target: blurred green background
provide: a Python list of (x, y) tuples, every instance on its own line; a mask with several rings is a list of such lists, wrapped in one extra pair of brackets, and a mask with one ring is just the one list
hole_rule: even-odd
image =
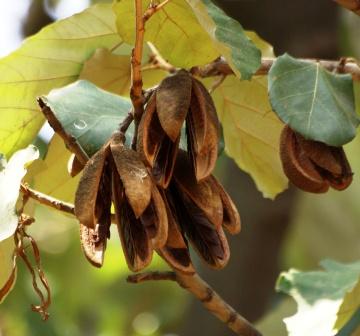
[[(129, 272), (126, 267), (117, 233), (113, 233), (106, 255), (105, 266), (100, 270), (92, 268), (83, 257), (79, 244), (77, 223), (71, 218), (42, 207), (36, 207), (37, 221), (30, 230), (40, 246), (43, 259), (43, 265), (51, 285), (53, 302), (50, 309), (51, 318), (44, 324), (39, 316), (30, 310), (30, 303), (37, 303), (28, 272), (20, 265), (16, 287), (0, 307), (0, 336), (133, 336), (137, 335), (170, 336), (193, 336), (197, 335), (220, 336), (232, 335), (225, 327), (207, 312), (184, 291), (175, 284), (163, 282), (134, 285), (127, 284), (125, 280)], [(243, 231), (239, 236), (230, 238), (232, 254), (231, 261), (226, 269), (219, 272), (206, 269), (199, 263), (200, 272), (217, 291), (245, 316), (256, 323), (265, 335), (287, 335), (281, 319), (294, 313), (296, 304), (290, 299), (274, 292), (274, 284), (280, 271), (293, 267), (304, 270), (316, 268), (320, 260), (330, 258), (343, 262), (353, 261), (360, 258), (359, 227), (360, 209), (358, 202), (360, 195), (360, 180), (356, 178), (360, 169), (360, 139), (358, 138), (346, 147), (356, 177), (352, 186), (344, 192), (331, 191), (325, 195), (310, 195), (291, 189), (278, 197), (274, 202), (263, 199), (248, 176), (240, 171), (230, 159), (222, 156), (217, 167), (217, 175), (235, 200), (242, 217)], [(273, 45), (277, 54), (287, 51), (299, 57), (337, 58), (341, 55), (360, 57), (360, 45), (358, 41), (360, 24), (353, 14), (341, 10), (330, 0), (312, 2), (279, 0), (240, 1), (224, 0), (218, 2), (229, 14), (238, 19), (247, 29), (256, 31)], [(4, 55), (18, 46), (24, 35), (31, 35), (46, 24), (79, 11), (90, 5), (88, 0), (15, 0), (0, 2), (0, 54)], [(150, 268), (158, 270), (167, 267), (157, 258)], [(47, 151), (43, 141), (49, 138), (49, 131), (44, 129), (41, 142)]]

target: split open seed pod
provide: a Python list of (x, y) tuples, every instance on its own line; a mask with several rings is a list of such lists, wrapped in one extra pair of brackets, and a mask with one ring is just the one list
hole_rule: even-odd
[(106, 246), (106, 242), (110, 235), (111, 215), (111, 173), (108, 160), (107, 160), (110, 149), (107, 143), (88, 161), (84, 168), (83, 174), (80, 180), (75, 196), (75, 214), (80, 223), (80, 239), (82, 248), (87, 259), (96, 267), (101, 267), (103, 263)]
[(320, 142), (306, 139), (299, 134), (293, 131), (289, 126), (285, 126), (281, 134), (280, 149), (280, 154), (284, 172), (293, 184), (302, 190), (314, 193), (323, 193), (328, 191), (329, 187), (339, 190), (347, 188), (352, 183), (352, 172), (344, 151), (342, 147), (338, 147), (330, 146)]
[(110, 235), (109, 229), (111, 220), (111, 199), (114, 203), (116, 219), (123, 248), (130, 270), (139, 271), (150, 263), (153, 249), (163, 247), (167, 239), (167, 215), (163, 200), (151, 178), (138, 153), (124, 146), (124, 139), (121, 133), (115, 133), (112, 137), (89, 161), (85, 166), (75, 197), (75, 213), (81, 224), (81, 242), (86, 256), (92, 264), (98, 266), (102, 265), (106, 242)]
[(163, 197), (167, 211), (168, 219), (168, 235), (166, 243), (163, 247), (157, 250), (158, 254), (173, 268), (183, 273), (190, 274), (196, 273), (192, 264), (188, 247), (188, 243), (182, 232), (180, 227), (172, 197), (169, 192), (163, 192)]
[(216, 163), (219, 137), (219, 123), (212, 98), (203, 84), (194, 78), (186, 70), (180, 70), (175, 74), (164, 79), (150, 98), (141, 121), (138, 134), (137, 149), (152, 168), (152, 173), (156, 181), (161, 187), (166, 188), (170, 183), (177, 154), (182, 129), (185, 121), (188, 146), (188, 152), (196, 178), (199, 181), (210, 175)]
[[(230, 254), (229, 247), (222, 227), (224, 220), (224, 207), (221, 195), (221, 190), (219, 190), (213, 180), (209, 178), (197, 182), (192, 169), (191, 163), (185, 152), (181, 151), (179, 153), (174, 172), (174, 177), (169, 189), (172, 197), (176, 215), (182, 231), (205, 262), (212, 267), (217, 268), (222, 268), (227, 264)], [(236, 221), (238, 217), (232, 214), (232, 219)], [(225, 213), (233, 212), (233, 207), (231, 210), (226, 209)], [(229, 226), (237, 226), (238, 224), (234, 223)], [(229, 220), (228, 216), (225, 220)]]
[(125, 147), (121, 142), (112, 141), (110, 146), (114, 165), (113, 174), (112, 192), (117, 224), (123, 249), (129, 268), (134, 272), (139, 271), (148, 265), (152, 260), (153, 249), (162, 247), (166, 244), (168, 229), (168, 225), (166, 209), (162, 198), (156, 186), (152, 181), (150, 176), (138, 153)]

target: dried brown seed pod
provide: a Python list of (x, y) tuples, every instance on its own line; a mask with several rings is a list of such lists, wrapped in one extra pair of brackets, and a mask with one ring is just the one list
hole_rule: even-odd
[(280, 154), (283, 167), (285, 173), (291, 182), (299, 188), (305, 191), (316, 193), (323, 193), (327, 191), (330, 186), (338, 190), (342, 190), (348, 187), (352, 181), (352, 175), (351, 168), (348, 162), (344, 151), (342, 147), (334, 147), (315, 141), (305, 139), (299, 134), (293, 131), (289, 126), (285, 126), (281, 134), (280, 149)]
[(110, 152), (110, 148), (109, 144), (106, 144), (91, 158), (85, 166), (82, 176), (79, 182), (75, 197), (75, 214), (79, 221), (79, 222), (89, 228), (95, 229), (96, 224), (96, 220), (95, 212), (97, 207), (96, 203), (102, 200), (98, 197), (98, 193), (103, 175), (106, 160)]
[[(227, 264), (230, 254), (229, 247), (222, 227), (224, 220), (228, 221), (230, 217), (224, 217), (224, 203), (222, 200), (222, 190), (219, 189), (212, 176), (197, 183), (191, 166), (191, 162), (185, 152), (180, 150), (174, 172), (174, 177), (169, 188), (172, 197), (176, 215), (180, 226), (184, 234), (190, 241), (198, 253), (209, 266), (216, 268), (222, 268)], [(236, 216), (233, 212), (235, 208), (225, 210), (228, 216), (230, 212), (231, 220), (237, 221)]]
[(175, 142), (179, 135), (190, 106), (192, 86), (192, 78), (188, 72), (184, 70), (180, 70), (175, 75), (165, 78), (160, 84), (156, 92), (157, 99), (156, 100), (156, 109), (161, 126), (170, 139)]
[(188, 198), (200, 208), (216, 227), (220, 227), (222, 225), (223, 217), (223, 205), (217, 185), (213, 183), (211, 179), (206, 179), (199, 183), (192, 172), (190, 160), (186, 156), (186, 152), (180, 151), (178, 155), (178, 158), (174, 172), (174, 179), (180, 192), (186, 194)]
[(147, 105), (143, 116), (139, 126), (137, 146), (137, 150), (146, 160), (152, 168), (152, 174), (158, 185), (164, 188), (167, 188), (171, 178), (176, 158), (180, 139), (180, 133), (174, 142), (164, 131), (160, 123), (156, 108), (157, 95), (153, 93)]
[(161, 187), (166, 188), (170, 182), (175, 162), (183, 124), (186, 120), (186, 127), (188, 146), (188, 152), (191, 159), (196, 178), (199, 181), (210, 175), (215, 165), (217, 157), (219, 136), (219, 123), (212, 98), (203, 84), (194, 78), (186, 70), (181, 70), (174, 75), (169, 77), (162, 81), (158, 88), (152, 95), (147, 105), (139, 127), (137, 146), (137, 151), (141, 153), (152, 168), (152, 172), (157, 182)]
[(124, 146), (124, 137), (119, 133), (115, 133), (109, 141), (93, 157), (85, 166), (83, 175), (80, 180), (75, 199), (75, 213), (80, 222), (80, 234), (82, 246), (88, 260), (99, 268), (102, 264), (107, 240), (110, 236), (111, 212), (111, 199), (114, 203), (116, 219), (125, 256), (131, 270), (138, 271), (150, 263), (152, 257), (153, 249), (163, 247), (167, 240), (168, 226), (166, 209), (161, 195), (152, 180), (138, 153)]
[(137, 219), (142, 214), (149, 204), (151, 197), (152, 182), (147, 170), (142, 161), (138, 153), (124, 146), (124, 145), (119, 137), (112, 137), (110, 144), (111, 154), (118, 174), (123, 184), (126, 197), (132, 208)]
[(238, 234), (241, 230), (241, 222), (239, 213), (236, 207), (231, 198), (220, 183), (219, 183), (215, 177), (210, 176), (211, 182), (216, 185), (222, 202), (223, 208), (223, 219), (222, 224), (225, 229), (231, 234)]
[(99, 232), (99, 224), (95, 229), (89, 228), (84, 225), (80, 223), (80, 238), (81, 246), (87, 259), (90, 263), (96, 267), (102, 267), (104, 259), (104, 254), (106, 247), (106, 241), (107, 237), (100, 238)]
[(211, 97), (207, 90), (201, 82), (193, 78), (192, 97), (190, 108), (190, 112), (187, 117), (187, 128), (188, 150), (194, 167), (196, 179), (199, 181), (209, 176), (213, 170), (215, 166), (218, 154), (219, 131), (220, 125), (217, 115), (215, 106)]
[[(75, 213), (80, 222), (80, 240), (82, 248), (87, 259), (96, 267), (101, 267), (103, 263), (107, 240), (110, 236), (111, 214), (111, 172), (107, 158), (98, 158), (94, 157), (94, 167), (87, 167), (81, 180), (76, 194)], [(90, 190), (86, 184), (93, 175), (97, 178), (98, 174), (95, 170), (95, 168), (100, 169), (101, 173), (100, 181), (95, 193), (94, 189)], [(109, 151), (106, 149), (97, 155), (104, 156)], [(89, 199), (81, 193), (88, 192)], [(90, 200), (89, 206), (86, 210), (86, 201)], [(88, 216), (92, 216), (91, 220), (88, 222)], [(97, 187), (93, 185), (89, 186), (93, 188)], [(91, 223), (89, 225), (84, 223)]]
[(190, 254), (188, 248), (188, 244), (185, 237), (183, 235), (179, 226), (179, 221), (176, 214), (175, 209), (172, 198), (169, 192), (165, 193), (163, 191), (163, 197), (166, 206), (168, 218), (168, 235), (166, 243), (163, 247), (157, 250), (158, 254), (172, 267), (177, 270), (181, 272), (189, 274), (193, 274), (195, 271), (191, 261)]

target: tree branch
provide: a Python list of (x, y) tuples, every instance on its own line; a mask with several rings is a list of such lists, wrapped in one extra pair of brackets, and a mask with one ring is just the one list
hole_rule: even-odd
[(176, 273), (171, 271), (167, 272), (160, 272), (157, 271), (153, 272), (139, 273), (133, 274), (127, 277), (127, 282), (134, 284), (136, 284), (147, 281), (155, 281), (164, 280), (177, 281), (176, 277)]
[(157, 69), (172, 73), (176, 72), (177, 68), (165, 60), (159, 52), (152, 43), (149, 42), (147, 43), (151, 51), (149, 59), (149, 64), (144, 66), (141, 70)]
[[(74, 205), (70, 203), (65, 202), (33, 189), (22, 183), (20, 186), (20, 190), (26, 198), (27, 197), (31, 198), (33, 199), (39, 203), (43, 205), (47, 206), (59, 211), (73, 215), (75, 215), (74, 212)], [(111, 213), (111, 222), (115, 224), (115, 215)]]
[(45, 194), (30, 188), (24, 184), (20, 184), (20, 190), (24, 195), (33, 199), (42, 204), (60, 211), (70, 214), (74, 215), (74, 205), (64, 202)]
[(143, 111), (143, 102), (142, 85), (143, 87), (141, 68), (141, 62), (143, 51), (143, 46), (145, 30), (145, 22), (143, 18), (142, 9), (142, 0), (135, 0), (135, 29), (136, 31), (135, 46), (132, 51), (131, 60), (131, 84), (130, 95), (134, 109), (135, 128), (135, 134), (136, 132), (138, 123), (142, 115)]
[[(330, 71), (335, 71), (339, 73), (344, 73), (352, 75), (354, 80), (360, 81), (360, 67), (358, 63), (353, 59), (347, 58), (343, 58), (339, 60), (330, 60), (308, 59), (298, 59), (301, 61), (312, 63), (318, 63), (326, 69)], [(190, 71), (192, 74), (203, 78), (215, 76), (230, 75), (235, 74), (229, 65), (224, 58), (221, 57), (206, 65), (193, 67)], [(255, 75), (267, 75), (274, 62), (277, 58), (263, 58), (260, 66)]]
[(360, 15), (360, 0), (333, 0), (336, 2), (340, 5), (344, 7), (349, 10), (350, 10), (354, 12), (358, 15)]
[[(139, 283), (152, 280), (168, 280), (175, 281), (182, 287), (194, 295), (197, 299), (201, 301), (205, 308), (223, 322), (238, 335), (247, 336), (262, 336), (252, 325), (229, 305), (203, 280), (197, 274), (191, 275), (186, 275), (176, 271), (174, 272), (157, 272), (141, 273), (132, 275), (127, 278), (127, 281), (131, 283)], [(32, 189), (22, 183), (20, 189), (24, 196), (31, 198), (42, 204), (63, 212), (74, 215), (74, 205), (64, 202)], [(112, 223), (114, 219), (112, 215)]]
[(176, 271), (174, 272), (151, 272), (135, 274), (128, 277), (127, 281), (135, 284), (152, 280), (167, 280), (176, 281), (178, 285), (185, 289), (195, 296), (200, 301), (201, 301), (205, 308), (223, 322), (238, 335), (247, 336), (261, 336), (260, 332), (255, 329), (254, 326), (238, 313), (219, 296), (198, 274), (188, 275)]

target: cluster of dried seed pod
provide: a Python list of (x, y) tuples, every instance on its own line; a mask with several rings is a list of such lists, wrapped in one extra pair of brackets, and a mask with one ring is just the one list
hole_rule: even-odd
[(302, 136), (294, 131), (289, 126), (285, 126), (281, 135), (280, 148), (280, 152), (283, 169), (286, 175), (293, 184), (304, 191), (315, 193), (325, 193), (331, 187), (337, 190), (344, 190), (351, 184), (353, 174), (345, 153), (342, 147), (335, 147), (327, 145), (321, 142), (306, 139)]
[[(100, 267), (103, 263), (107, 240), (110, 236), (110, 227), (112, 219), (111, 209), (113, 204), (115, 212), (115, 217), (125, 257), (131, 271), (139, 271), (149, 264), (155, 250), (172, 268), (185, 273), (193, 273), (194, 269), (189, 252), (188, 240), (207, 264), (215, 268), (220, 268), (226, 265), (229, 258), (229, 249), (223, 228), (234, 234), (240, 232), (240, 217), (230, 197), (211, 173), (216, 163), (219, 137), (219, 125), (214, 104), (206, 88), (185, 70), (181, 70), (174, 75), (164, 79), (149, 99), (139, 126), (136, 151), (127, 148), (123, 134), (115, 132), (108, 142), (88, 161), (84, 168), (75, 197), (75, 213), (80, 223), (80, 236), (85, 255), (93, 265)], [(186, 123), (187, 151), (179, 148), (180, 139)]]

